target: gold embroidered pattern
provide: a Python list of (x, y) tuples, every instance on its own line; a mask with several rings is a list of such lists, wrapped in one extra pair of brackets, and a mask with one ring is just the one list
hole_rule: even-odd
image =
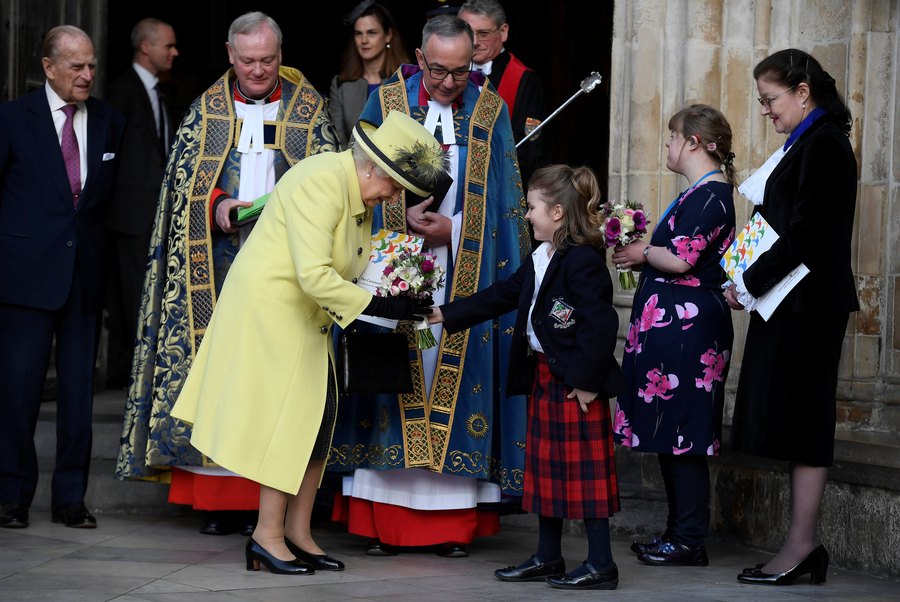
[(331, 446), (327, 461), (327, 465), (338, 465), (343, 467), (356, 466), (366, 462), (374, 466), (401, 466), (402, 446), (398, 445), (389, 446), (356, 444), (351, 451), (350, 445), (343, 445), (338, 448)]
[(482, 339), (482, 346), (490, 341), (490, 331), (487, 331), (483, 334)]
[(503, 334), (508, 335), (512, 335), (514, 331), (514, 327), (511, 326), (505, 330)]
[(368, 428), (372, 426), (372, 422), (367, 419), (363, 419), (365, 420), (359, 422), (358, 425), (359, 426), (364, 428)]
[(523, 441), (516, 441), (515, 444), (520, 450), (524, 450), (525, 448), (525, 442)]
[(390, 416), (387, 407), (383, 405), (380, 411), (379, 418), (379, 427), (382, 432), (386, 432), (389, 426), (390, 420)]
[(467, 433), (475, 440), (486, 437), (489, 430), (488, 420), (484, 414), (480, 412), (470, 415), (466, 422), (467, 429)]

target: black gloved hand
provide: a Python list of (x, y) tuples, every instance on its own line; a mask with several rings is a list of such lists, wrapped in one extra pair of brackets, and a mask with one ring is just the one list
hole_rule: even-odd
[(369, 304), (362, 313), (372, 316), (381, 317), (394, 320), (413, 320), (420, 321), (424, 319), (420, 314), (430, 314), (434, 311), (429, 307), (434, 304), (430, 299), (426, 300), (416, 300), (406, 297), (380, 297), (374, 296)]

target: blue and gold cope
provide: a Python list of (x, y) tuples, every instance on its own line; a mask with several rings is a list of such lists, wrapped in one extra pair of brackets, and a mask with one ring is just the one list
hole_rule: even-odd
[[(497, 482), (506, 494), (522, 495), (526, 407), (524, 395), (505, 399), (505, 378), (515, 315), (510, 314), (454, 335), (443, 334), (430, 399), (426, 398), (422, 364), (414, 330), (408, 325), (400, 327), (407, 334), (415, 391), (410, 395), (351, 396), (341, 399), (327, 469), (343, 473), (358, 468), (376, 469), (418, 468)], [(448, 302), (471, 294), (513, 274), (529, 251), (529, 236), (525, 217), (526, 208), (508, 113), (504, 103), (487, 81), (481, 89), (471, 79), (462, 96), (462, 107), (452, 112), (461, 173), (453, 174), (458, 183), (455, 212), (463, 212), (461, 239), (448, 271)], [(424, 123), (428, 107), (418, 105), (421, 77), (419, 67), (404, 65), (369, 99), (361, 117), (379, 125), (390, 111), (401, 111)], [(375, 211), (373, 228), (406, 232), (405, 202), (403, 194), (397, 202), (387, 202)], [(360, 323), (358, 330), (379, 330)]]
[[(139, 326), (116, 472), (117, 478), (160, 479), (173, 466), (209, 466), (213, 463), (190, 445), (191, 427), (170, 416), (207, 326), (227, 272), (238, 249), (238, 235), (210, 231), (209, 200), (215, 186), (235, 198), (238, 194), (240, 161), (237, 145), (243, 120), (235, 118), (233, 90), (234, 73), (231, 69), (193, 103), (178, 129), (166, 169), (155, 223), (139, 318)], [(276, 122), (265, 121), (266, 147), (274, 150), (276, 182), (296, 162), (314, 154), (338, 150), (336, 138), (324, 100), (297, 69), (280, 67), (282, 93)]]

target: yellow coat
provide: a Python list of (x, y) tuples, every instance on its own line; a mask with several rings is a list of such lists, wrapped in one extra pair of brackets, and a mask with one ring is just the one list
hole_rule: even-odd
[(328, 358), (333, 358), (331, 324), (347, 327), (369, 304), (372, 296), (350, 281), (361, 274), (368, 260), (372, 214), (362, 202), (356, 169), (350, 151), (339, 153), (325, 153), (302, 160), (285, 174), (275, 187), (253, 232), (233, 263), (201, 345), (171, 415), (193, 425), (192, 444), (218, 464), (249, 479), (291, 494), (297, 494), (321, 424), (327, 392)]

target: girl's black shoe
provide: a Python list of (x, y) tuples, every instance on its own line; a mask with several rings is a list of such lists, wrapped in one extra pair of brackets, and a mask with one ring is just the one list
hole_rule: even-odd
[(278, 574), (309, 575), (314, 574), (315, 571), (313, 567), (298, 559), (288, 560), (281, 560), (274, 557), (251, 537), (248, 540), (245, 549), (245, 554), (248, 571), (258, 571), (261, 565), (265, 565), (271, 573)]
[(777, 574), (770, 574), (764, 573), (758, 568), (749, 573), (741, 573), (737, 578), (739, 582), (747, 584), (784, 585), (789, 585), (802, 575), (810, 574), (810, 584), (820, 584), (825, 582), (829, 563), (829, 557), (824, 547), (820, 545), (793, 567), (785, 572)]
[(597, 571), (589, 562), (584, 561), (584, 566), (588, 569), (588, 573), (575, 577), (564, 575), (556, 577), (548, 577), (546, 581), (550, 585), (555, 588), (576, 590), (591, 589), (602, 589), (609, 590), (616, 589), (618, 582), (618, 575), (617, 566), (615, 563), (601, 571)]
[(529, 566), (509, 566), (503, 569), (499, 569), (494, 572), (495, 577), (500, 580), (511, 582), (544, 581), (546, 578), (561, 575), (565, 573), (565, 562), (563, 558), (560, 558), (551, 562), (543, 563), (533, 554), (530, 561), (533, 563)]
[(318, 555), (306, 552), (285, 537), (284, 541), (290, 552), (294, 554), (299, 560), (303, 561), (312, 566), (315, 570), (328, 571), (342, 571), (345, 567), (344, 563), (327, 555)]

